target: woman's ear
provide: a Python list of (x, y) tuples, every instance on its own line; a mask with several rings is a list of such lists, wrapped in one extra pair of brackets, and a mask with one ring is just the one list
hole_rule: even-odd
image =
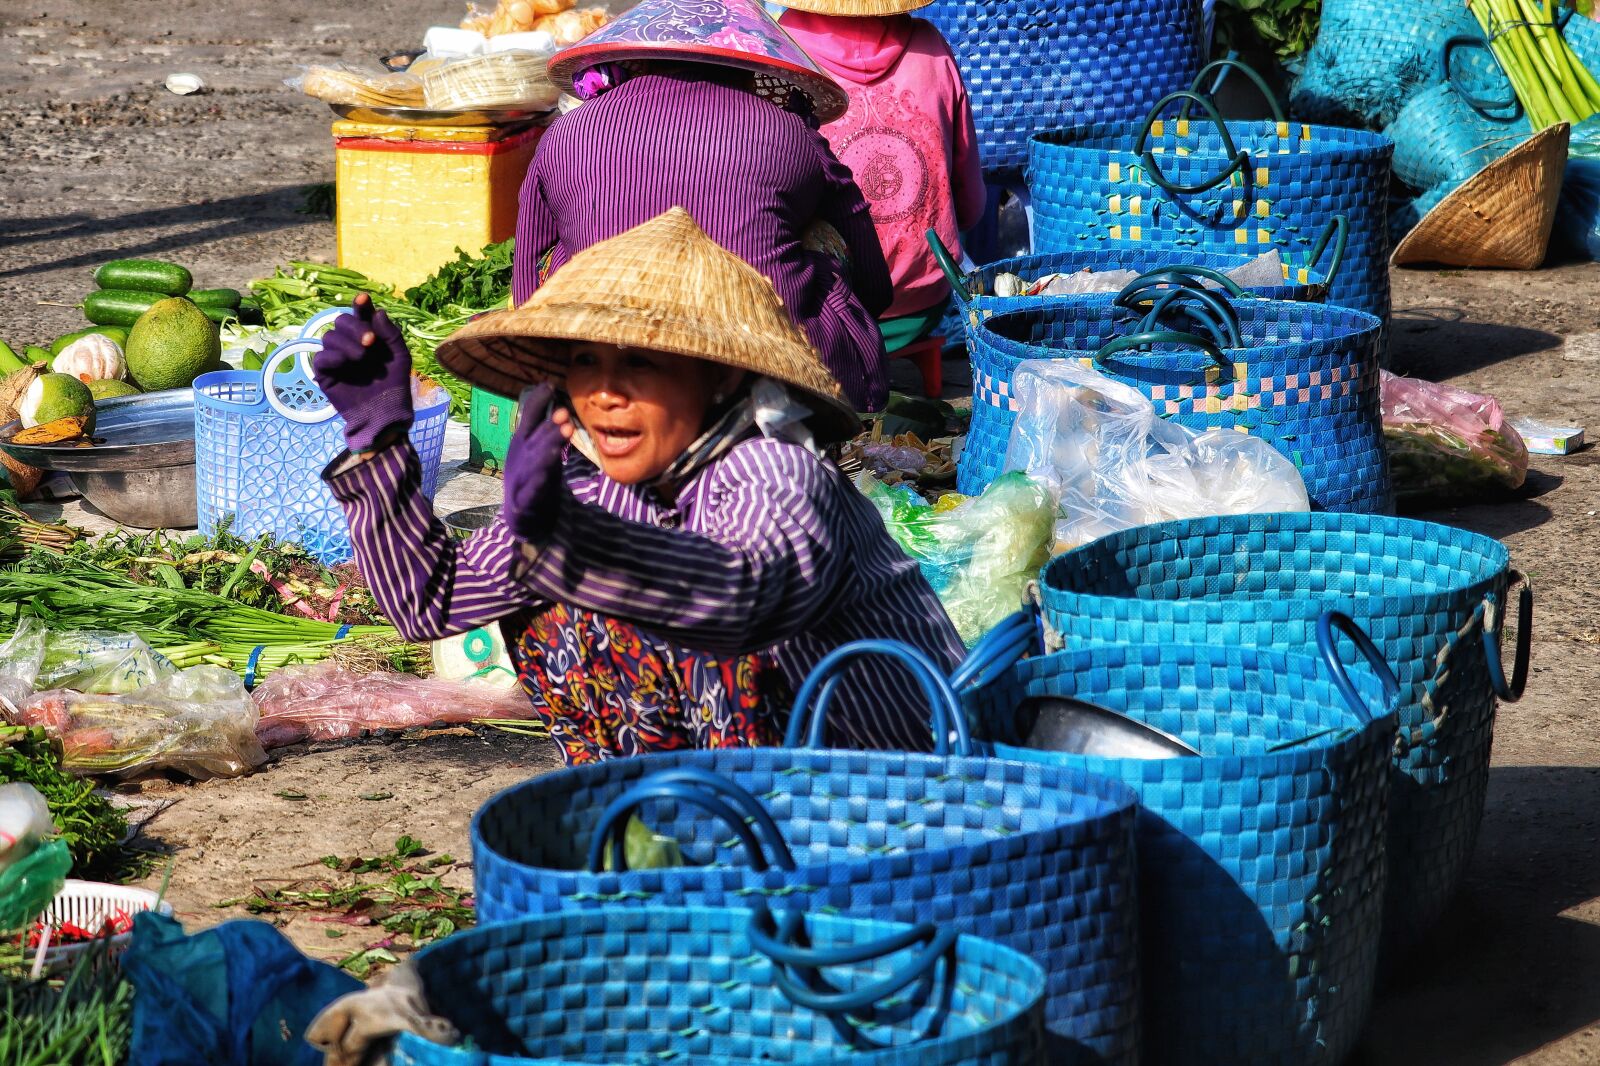
[(712, 379), (712, 395), (718, 403), (735, 394), (744, 382), (748, 372), (740, 368), (724, 366), (717, 366)]

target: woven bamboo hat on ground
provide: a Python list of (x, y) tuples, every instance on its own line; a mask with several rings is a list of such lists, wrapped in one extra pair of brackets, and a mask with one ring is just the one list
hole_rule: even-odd
[(748, 70), (757, 76), (757, 91), (768, 96), (762, 81), (777, 82), (786, 97), (791, 86), (808, 96), (819, 123), (826, 124), (842, 116), (848, 108), (848, 96), (775, 21), (759, 0), (643, 0), (610, 23), (552, 57), (548, 66), (551, 79), (562, 92), (574, 94), (573, 79), (582, 71), (601, 63), (640, 61), (680, 61), (706, 63)]
[(780, 6), (790, 9), (818, 14), (851, 17), (888, 16), (910, 12), (925, 7), (934, 0), (782, 0)]
[(1430, 211), (1402, 240), (1391, 257), (1393, 265), (1434, 264), (1461, 267), (1535, 269), (1544, 262), (1558, 202), (1568, 152), (1570, 125), (1561, 122), (1540, 131), (1463, 183)]
[(820, 443), (850, 438), (858, 432), (861, 422), (844, 397), (842, 388), (791, 320), (771, 284), (763, 275), (709, 238), (682, 208), (672, 208), (660, 216), (578, 253), (518, 308), (485, 315), (454, 333), (439, 346), (436, 358), (453, 374), (499, 395), (515, 397), (527, 385), (548, 380), (560, 387), (566, 371), (569, 341), (597, 342), (667, 352), (741, 368), (788, 385), (814, 410), (810, 425)]

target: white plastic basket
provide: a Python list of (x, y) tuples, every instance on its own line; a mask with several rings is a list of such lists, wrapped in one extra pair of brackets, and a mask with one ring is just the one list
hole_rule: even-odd
[[(86, 930), (94, 930), (115, 917), (119, 910), (131, 917), (139, 913), (154, 910), (164, 915), (171, 915), (173, 910), (170, 904), (160, 900), (156, 893), (145, 889), (69, 879), (49, 907), (33, 926), (42, 933), (47, 928), (50, 932), (50, 941), (45, 945), (46, 969), (64, 968), (80, 953), (103, 941), (58, 944), (55, 939), (60, 926), (69, 923)], [(121, 933), (108, 938), (110, 952), (123, 951), (131, 941), (131, 933)]]

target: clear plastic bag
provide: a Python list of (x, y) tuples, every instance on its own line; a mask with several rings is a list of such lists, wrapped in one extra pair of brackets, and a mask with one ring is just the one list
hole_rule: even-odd
[(258, 715), (237, 673), (217, 666), (196, 666), (124, 695), (101, 695), (62, 690), (45, 691), (25, 701), (12, 716), (18, 724), (41, 726), (61, 740), (64, 752), (63, 767), (73, 772), (133, 776), (158, 770), (172, 770), (199, 779), (244, 774), (264, 762), (266, 757), (254, 734)]
[(895, 541), (916, 561), (948, 613), (960, 637), (969, 647), (1022, 603), (1026, 587), (1049, 557), (1055, 501), (1041, 484), (1024, 475), (1007, 475), (996, 480), (978, 498), (947, 496), (931, 506), (907, 486), (890, 487), (863, 473), (857, 484), (878, 509)]
[(1259, 439), (1231, 430), (1194, 431), (1158, 418), (1150, 401), (1137, 390), (1066, 359), (1021, 362), (1012, 380), (1019, 409), (1008, 446), (1006, 470), (1025, 472), (1054, 491), (1059, 507), (1054, 550), (1065, 551), (1121, 529), (1173, 519), (1216, 515), (1310, 510), (1302, 476), (1289, 459)]
[(0, 783), (0, 873), (30, 854), (48, 837), (54, 834), (55, 830), (48, 804), (43, 795), (33, 786), (24, 782)]
[(525, 719), (531, 716), (531, 705), (521, 689), (497, 690), (467, 680), (452, 681), (386, 672), (361, 674), (330, 662), (288, 667), (275, 672), (253, 692), (259, 716), (257, 735), (264, 747), (273, 748), (308, 740), (345, 739), (380, 730), (399, 730), (434, 724), (457, 724), (486, 719)]
[(177, 674), (175, 666), (134, 634), (91, 631), (52, 631), (36, 619), (23, 616), (13, 634), (0, 648), (0, 682), (15, 682), (22, 687), (0, 683), (0, 694), (16, 703), (36, 690), (67, 689), (96, 694), (127, 694)]
[(1384, 431), (1397, 498), (1403, 502), (1426, 502), (1477, 494), (1487, 488), (1517, 489), (1525, 481), (1529, 463), (1529, 452), (1519, 432), (1507, 421), (1497, 399), (1441, 384), (1381, 372), (1381, 401)]

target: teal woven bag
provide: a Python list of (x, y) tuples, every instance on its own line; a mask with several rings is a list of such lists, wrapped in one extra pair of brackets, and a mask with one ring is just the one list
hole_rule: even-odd
[(1532, 131), (1507, 82), (1494, 99), (1488, 99), (1459, 84), (1452, 75), (1451, 56), (1456, 49), (1465, 46), (1485, 47), (1482, 38), (1460, 36), (1447, 39), (1438, 56), (1439, 83), (1415, 94), (1385, 132), (1396, 142), (1393, 164), (1395, 176), (1414, 189), (1425, 192), (1443, 184), (1458, 185), (1523, 141)]

